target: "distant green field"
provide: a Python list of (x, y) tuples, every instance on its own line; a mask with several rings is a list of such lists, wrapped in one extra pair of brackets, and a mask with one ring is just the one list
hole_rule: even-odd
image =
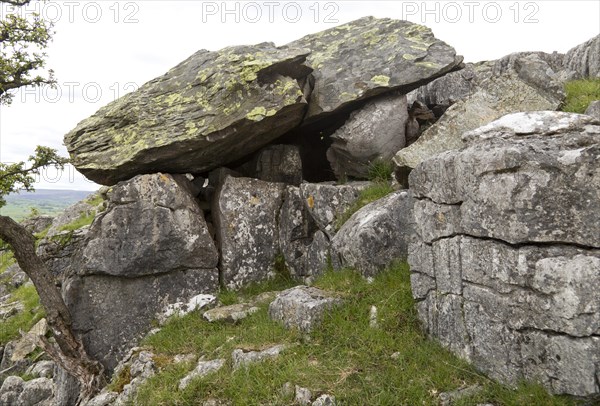
[(8, 216), (18, 221), (22, 220), (30, 214), (33, 208), (37, 210), (41, 214), (55, 216), (71, 205), (82, 200), (93, 192), (87, 191), (65, 190), (54, 190), (40, 189), (31, 193), (23, 192), (19, 194), (11, 194), (6, 199), (7, 205), (0, 209), (0, 215)]

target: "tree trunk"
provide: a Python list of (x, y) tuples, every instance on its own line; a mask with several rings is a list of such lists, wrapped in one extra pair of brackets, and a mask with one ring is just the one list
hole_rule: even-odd
[(81, 389), (78, 401), (78, 406), (88, 400), (100, 390), (104, 383), (104, 368), (99, 362), (92, 359), (87, 353), (80, 339), (73, 334), (71, 315), (49, 270), (35, 251), (35, 240), (32, 234), (11, 218), (4, 216), (0, 216), (0, 238), (11, 246), (16, 260), (20, 267), (29, 277), (37, 290), (41, 303), (46, 311), (48, 324), (52, 331), (56, 344), (50, 343), (48, 339), (42, 337), (42, 346), (55, 362), (80, 382)]

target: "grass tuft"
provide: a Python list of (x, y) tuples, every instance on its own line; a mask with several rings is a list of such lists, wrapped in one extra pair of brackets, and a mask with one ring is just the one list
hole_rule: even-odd
[(370, 163), (368, 170), (368, 180), (375, 182), (390, 182), (394, 169), (392, 162), (387, 160), (378, 159)]
[(335, 223), (336, 230), (338, 230), (359, 210), (366, 205), (382, 198), (393, 192), (394, 190), (390, 183), (386, 181), (378, 181), (361, 191), (357, 200), (341, 215), (337, 219)]
[[(132, 404), (149, 405), (196, 405), (210, 398), (231, 402), (235, 405), (288, 405), (294, 402), (293, 395), (285, 395), (281, 389), (286, 382), (309, 388), (315, 396), (325, 393), (333, 394), (341, 405), (439, 405), (439, 393), (477, 384), (483, 387), (483, 392), (464, 399), (454, 404), (471, 405), (487, 402), (500, 405), (541, 404), (557, 406), (576, 405), (576, 400), (548, 395), (539, 385), (524, 384), (515, 390), (494, 383), (435, 342), (428, 339), (421, 330), (411, 292), (409, 270), (406, 263), (397, 262), (369, 284), (353, 270), (329, 271), (314, 283), (318, 287), (335, 292), (346, 299), (343, 305), (325, 315), (322, 325), (308, 336), (289, 331), (269, 319), (266, 306), (238, 324), (208, 323), (195, 314), (171, 320), (160, 332), (148, 338), (144, 344), (152, 346), (154, 352), (168, 356), (192, 352), (207, 359), (224, 358), (229, 360), (233, 349), (259, 350), (275, 344), (285, 343), (294, 344), (277, 359), (233, 371), (230, 360), (220, 372), (192, 381), (183, 392), (178, 389), (179, 380), (194, 366), (170, 364), (141, 387)], [(369, 311), (372, 305), (378, 308), (378, 328), (369, 327)]]
[(45, 313), (39, 301), (39, 297), (33, 285), (29, 284), (25, 284), (16, 289), (11, 295), (10, 302), (20, 301), (24, 306), (24, 310), (5, 320), (0, 323), (0, 346), (4, 345), (10, 341), (20, 337), (20, 331), (27, 332), (41, 319), (45, 317)]
[(583, 114), (591, 102), (596, 100), (600, 100), (600, 78), (592, 78), (588, 79), (578, 80), (568, 82), (565, 84), (566, 98), (561, 111)]

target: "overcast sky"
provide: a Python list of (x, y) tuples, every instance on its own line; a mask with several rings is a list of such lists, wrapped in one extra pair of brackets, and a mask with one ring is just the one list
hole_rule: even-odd
[[(49, 2), (28, 7), (32, 11), (36, 8), (45, 18), (55, 21), (54, 41), (48, 51), (48, 67), (54, 69), (59, 88), (19, 91), (12, 105), (0, 107), (0, 161), (11, 162), (26, 160), (37, 144), (56, 147), (66, 156), (66, 148), (62, 145), (63, 135), (107, 103), (153, 78), (161, 75), (199, 49), (217, 50), (226, 46), (271, 41), (281, 45), (303, 36), (368, 15), (403, 19), (429, 26), (437, 37), (451, 45), (469, 62), (494, 59), (519, 51), (564, 52), (600, 33), (600, 1), (318, 1), (257, 1), (253, 2), (169, 1), (108, 1)], [(61, 175), (48, 170), (37, 188), (94, 190), (98, 187), (71, 169)], [(6, 14), (8, 9), (4, 6), (0, 12)]]

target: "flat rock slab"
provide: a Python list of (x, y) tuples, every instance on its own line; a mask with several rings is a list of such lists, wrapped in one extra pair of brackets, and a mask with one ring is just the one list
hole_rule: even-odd
[(225, 359), (215, 359), (217, 360), (205, 361), (199, 361), (197, 365), (194, 370), (190, 372), (187, 376), (181, 379), (179, 383), (179, 389), (182, 390), (186, 388), (193, 379), (200, 378), (204, 377), (212, 373), (219, 371), (225, 364)]
[(159, 172), (176, 173), (201, 173), (239, 159), (254, 152), (279, 136), (300, 124), (306, 109), (306, 101), (297, 79), (304, 79), (312, 70), (303, 64), (309, 51), (292, 47), (278, 49), (270, 42), (257, 45), (229, 47), (215, 52), (199, 51), (163, 75), (145, 84), (136, 91), (122, 97), (102, 108), (92, 116), (84, 120), (65, 136), (65, 144), (77, 169), (90, 179), (102, 184), (111, 185), (139, 174)]
[(246, 367), (254, 363), (262, 362), (266, 360), (277, 358), (281, 353), (290, 346), (284, 344), (280, 344), (269, 348), (262, 351), (253, 351), (245, 352), (241, 349), (235, 349), (232, 353), (233, 368), (234, 370), (238, 369), (242, 367)]
[(459, 67), (462, 61), (453, 48), (435, 37), (429, 28), (406, 21), (366, 17), (331, 29), (304, 37), (287, 45), (293, 48), (306, 48), (311, 51), (306, 61), (314, 70), (315, 86), (309, 101), (309, 109), (306, 122), (314, 121), (358, 101), (395, 89), (400, 89), (403, 93), (407, 93), (422, 84)]
[(300, 331), (305, 332), (310, 332), (322, 321), (325, 312), (343, 303), (342, 299), (333, 295), (333, 294), (314, 287), (298, 286), (281, 292), (275, 300), (269, 305), (269, 316), (274, 320), (282, 322), (286, 328), (296, 328)]
[(236, 322), (243, 319), (259, 310), (259, 308), (250, 303), (244, 303), (240, 304), (219, 307), (209, 310), (203, 313), (203, 318), (210, 322), (226, 321), (227, 322)]

